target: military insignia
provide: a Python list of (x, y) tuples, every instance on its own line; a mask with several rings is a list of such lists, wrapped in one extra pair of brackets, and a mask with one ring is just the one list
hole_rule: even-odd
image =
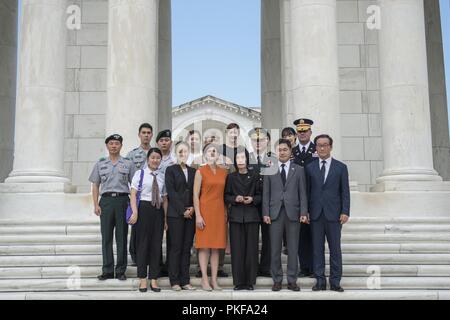
[(104, 167), (100, 167), (100, 170), (106, 170), (107, 168), (107, 166), (102, 166)]
[(100, 161), (105, 161), (106, 159), (107, 158), (103, 157), (98, 160)]
[(313, 154), (312, 153), (312, 157), (316, 157), (314, 158), (319, 157), (317, 151)]

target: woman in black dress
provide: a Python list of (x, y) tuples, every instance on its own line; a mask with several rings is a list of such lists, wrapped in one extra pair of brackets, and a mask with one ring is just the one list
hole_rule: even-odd
[(225, 201), (229, 208), (228, 214), (231, 251), (231, 258), (234, 290), (253, 290), (256, 283), (257, 272), (258, 268), (258, 253), (259, 225), (262, 219), (256, 206), (262, 201), (259, 173), (253, 170), (249, 170), (249, 153), (244, 149), (238, 149), (234, 157), (234, 164), (237, 171), (228, 175), (225, 188)]
[(196, 289), (190, 283), (190, 278), (189, 273), (191, 252), (195, 231), (195, 214), (193, 204), (193, 187), (196, 170), (186, 164), (189, 156), (189, 145), (185, 142), (178, 142), (175, 147), (175, 153), (177, 160), (177, 164), (168, 167), (165, 174), (165, 180), (168, 199), (168, 209), (167, 218), (170, 244), (169, 253), (169, 264), (168, 268), (170, 283), (174, 291), (186, 290), (192, 290)]

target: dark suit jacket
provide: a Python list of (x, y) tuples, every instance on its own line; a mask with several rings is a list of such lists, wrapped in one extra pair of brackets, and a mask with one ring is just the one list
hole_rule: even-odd
[(165, 182), (168, 199), (168, 217), (182, 217), (187, 207), (193, 207), (193, 189), (195, 174), (196, 170), (194, 168), (187, 166), (188, 174), (188, 180), (187, 182), (183, 171), (180, 165), (176, 164), (167, 168), (165, 174)]
[(301, 215), (303, 216), (307, 215), (307, 207), (308, 209), (307, 198), (306, 181), (303, 167), (291, 162), (289, 172), (287, 172), (287, 178), (285, 186), (283, 186), (281, 176), (278, 167), (278, 163), (274, 163), (273, 165), (276, 169), (275, 174), (264, 176), (263, 189), (263, 216), (269, 216), (273, 220), (277, 219), (280, 213), (280, 210), (283, 204), (287, 215), (291, 221), (295, 221), (299, 220)]
[[(230, 206), (228, 213), (229, 222), (243, 223), (250, 222), (261, 222), (261, 216), (258, 207), (262, 200), (261, 189), (261, 182), (258, 173), (250, 169), (246, 175), (240, 175), (239, 172), (233, 172), (227, 176), (224, 195), (226, 204)], [(236, 203), (235, 200), (238, 195), (244, 196), (249, 196), (253, 197), (253, 202), (249, 204)]]
[(345, 214), (350, 215), (350, 191), (347, 165), (337, 160), (332, 158), (327, 178), (326, 179), (325, 184), (323, 184), (318, 159), (308, 164), (305, 168), (308, 188), (309, 210), (311, 220), (315, 220), (319, 219), (322, 211), (328, 221), (339, 221), (341, 214)]

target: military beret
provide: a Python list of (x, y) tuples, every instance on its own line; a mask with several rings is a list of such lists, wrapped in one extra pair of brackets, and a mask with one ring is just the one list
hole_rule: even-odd
[(156, 140), (157, 143), (161, 138), (171, 138), (171, 130), (167, 129), (165, 130), (164, 130), (158, 133)]
[(312, 120), (304, 118), (301, 118), (294, 121), (294, 125), (296, 126), (298, 132), (299, 131), (308, 131), (314, 123)]
[(105, 143), (106, 144), (108, 144), (109, 141), (114, 140), (119, 141), (121, 144), (123, 141), (123, 137), (118, 134), (114, 134), (106, 138)]
[(257, 127), (249, 131), (248, 136), (252, 139), (262, 139), (268, 137), (270, 138), (270, 133), (266, 129), (259, 127)]

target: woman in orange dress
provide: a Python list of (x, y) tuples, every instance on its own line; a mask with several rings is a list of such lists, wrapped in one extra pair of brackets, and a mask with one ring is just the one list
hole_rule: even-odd
[[(204, 147), (203, 153), (206, 160), (206, 164), (197, 170), (194, 182), (194, 206), (196, 214), (196, 223), (195, 246), (198, 252), (200, 268), (202, 273), (202, 279), (201, 283), (203, 290), (207, 291), (216, 290), (221, 290), (217, 282), (217, 274), (219, 262), (219, 249), (226, 249), (226, 231), (227, 219), (224, 198), (224, 193), (227, 171), (217, 165), (219, 157), (218, 147), (213, 144), (209, 144)], [(210, 259), (211, 269), (211, 284), (209, 283), (207, 271), (208, 261)]]

